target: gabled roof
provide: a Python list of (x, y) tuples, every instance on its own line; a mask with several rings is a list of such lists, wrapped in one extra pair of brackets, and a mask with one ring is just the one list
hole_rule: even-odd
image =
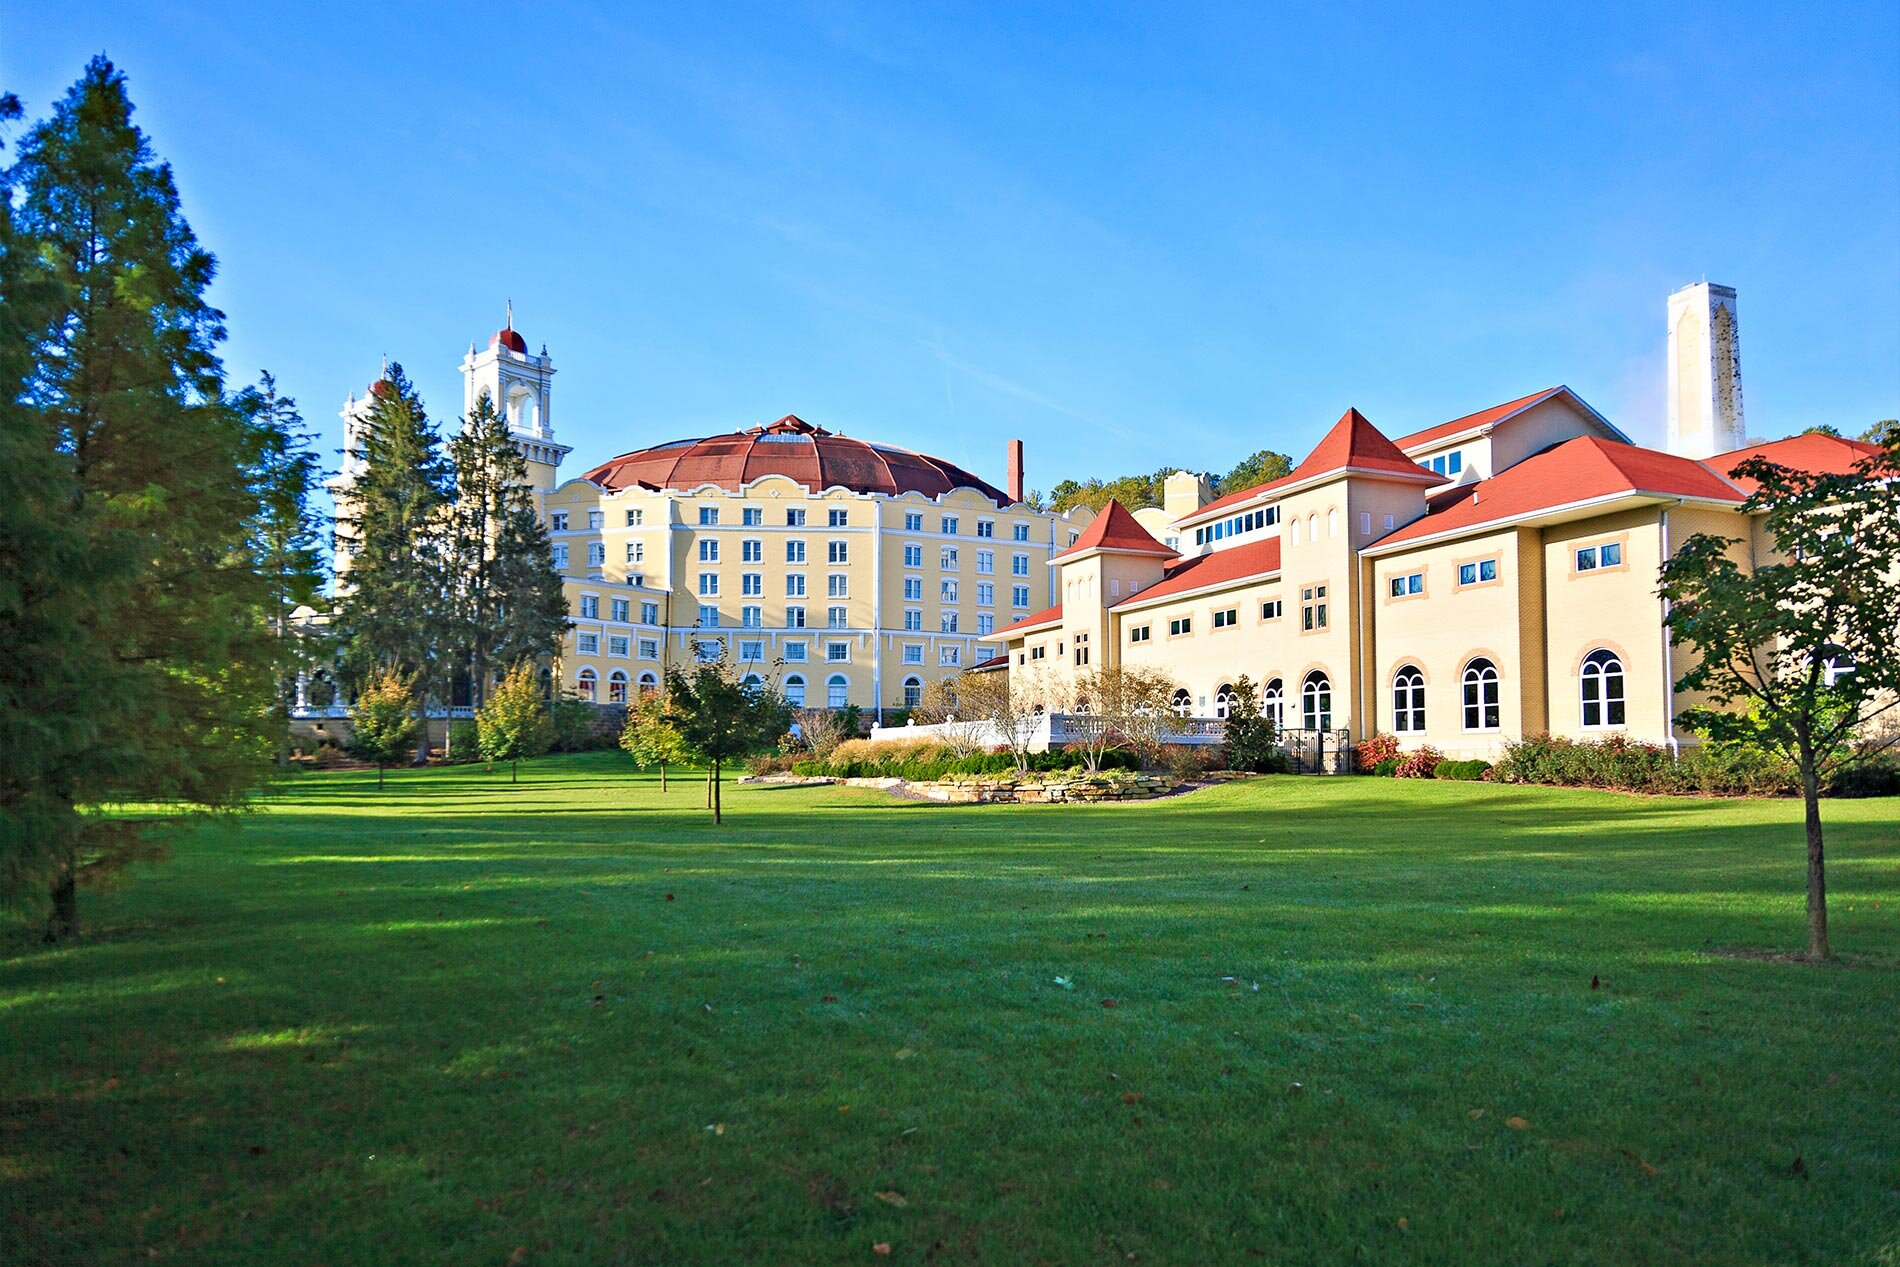
[(996, 636), (1003, 637), (1029, 632), (1037, 628), (1047, 625), (1060, 624), (1062, 616), (1062, 604), (1056, 605), (1022, 618), (998, 630)]
[(1222, 512), (1257, 499), (1277, 489), (1304, 484), (1337, 471), (1382, 474), (1418, 479), (1427, 483), (1442, 483), (1444, 477), (1416, 464), (1354, 408), (1349, 408), (1311, 451), (1287, 476), (1221, 497), (1176, 521), (1180, 524), (1190, 524), (1216, 517)]
[(1006, 668), (1009, 662), (1007, 654), (992, 657), (968, 666), (967, 672), (987, 672)]
[(1116, 611), (1147, 604), (1152, 601), (1276, 573), (1281, 567), (1281, 539), (1276, 535), (1262, 540), (1182, 560), (1170, 566), (1163, 580), (1113, 606)]
[(1467, 494), (1373, 543), (1368, 552), (1381, 553), (1391, 546), (1449, 535), (1568, 506), (1627, 495), (1689, 498), (1738, 504), (1744, 499), (1740, 489), (1700, 461), (1587, 435), (1571, 439), (1512, 466), (1492, 478), (1469, 485)]
[(1397, 447), (1408, 452), (1429, 447), (1437, 443), (1465, 433), (1482, 431), (1506, 424), (1534, 407), (1558, 396), (1564, 396), (1613, 438), (1629, 443), (1625, 435), (1566, 385), (1557, 385), (1399, 438), (1395, 442)]
[(1075, 543), (1053, 557), (1060, 559), (1095, 550), (1126, 553), (1150, 554), (1171, 557), (1177, 553), (1158, 541), (1116, 500), (1111, 500), (1080, 535)]
[(1707, 464), (1732, 479), (1745, 493), (1753, 493), (1759, 487), (1754, 480), (1734, 479), (1732, 472), (1744, 459), (1762, 457), (1781, 465), (1818, 474), (1849, 474), (1858, 462), (1878, 451), (1878, 446), (1870, 443), (1817, 433), (1806, 433), (1784, 439), (1751, 446), (1709, 458)]

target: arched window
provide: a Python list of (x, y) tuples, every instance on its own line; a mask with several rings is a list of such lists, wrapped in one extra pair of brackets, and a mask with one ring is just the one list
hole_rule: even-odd
[(1587, 728), (1618, 727), (1625, 725), (1625, 682), (1624, 667), (1619, 657), (1606, 649), (1598, 649), (1585, 657), (1581, 670), (1580, 696), (1582, 725)]
[(1338, 512), (1336, 508), (1329, 508), (1327, 516), (1327, 528), (1329, 537), (1337, 537), (1338, 516)]
[(1425, 699), (1424, 680), (1421, 673), (1415, 666), (1407, 665), (1398, 670), (1393, 679), (1393, 711), (1395, 732), (1404, 733), (1422, 732), (1425, 728)]
[(1186, 689), (1177, 689), (1173, 694), (1170, 707), (1171, 711), (1179, 718), (1188, 718), (1192, 712), (1192, 697)]
[(834, 674), (827, 680), (827, 707), (834, 709), (844, 709), (848, 704), (848, 680), (843, 674)]
[(588, 702), (595, 702), (597, 697), (597, 676), (593, 669), (583, 668), (579, 673), (577, 679), (577, 691), (580, 698)]
[(741, 685), (748, 691), (756, 694), (764, 688), (764, 680), (761, 675), (756, 672), (749, 672), (741, 679)]
[(516, 387), (509, 395), (508, 414), (512, 429), (530, 434), (538, 428), (538, 404), (532, 391), (524, 387)]
[(1481, 657), (1468, 662), (1463, 675), (1463, 725), (1465, 730), (1494, 730), (1500, 727), (1500, 694), (1499, 675), (1494, 663)]
[(637, 687), (640, 695), (645, 696), (656, 693), (658, 689), (658, 677), (650, 671), (641, 673), (637, 682)]
[(1328, 730), (1332, 728), (1331, 697), (1331, 685), (1329, 679), (1323, 671), (1315, 670), (1305, 678), (1302, 688), (1302, 720), (1304, 728), (1310, 730)]
[(921, 705), (924, 687), (921, 679), (915, 676), (905, 678), (902, 684), (902, 696), (903, 706), (907, 709), (914, 709)]
[(1079, 696), (1073, 706), (1073, 713), (1081, 715), (1088, 715), (1091, 710), (1091, 703), (1087, 696)]
[(625, 673), (619, 670), (614, 670), (608, 676), (608, 703), (613, 704), (625, 704), (627, 700), (627, 691), (628, 681)]
[(1283, 729), (1285, 722), (1285, 707), (1283, 681), (1276, 677), (1268, 680), (1263, 690), (1262, 701), (1262, 715), (1271, 721), (1276, 730)]
[(1290, 520), (1291, 536), (1291, 544), (1297, 546), (1301, 544), (1301, 521), (1296, 517)]
[(1314, 543), (1319, 542), (1319, 523), (1317, 513), (1315, 512), (1308, 515), (1306, 523), (1308, 540)]
[(789, 705), (795, 708), (803, 708), (806, 700), (806, 682), (802, 676), (794, 674), (787, 677), (784, 684), (784, 698)]
[(1223, 683), (1217, 689), (1215, 697), (1215, 717), (1224, 720), (1228, 717), (1235, 698), (1232, 684)]

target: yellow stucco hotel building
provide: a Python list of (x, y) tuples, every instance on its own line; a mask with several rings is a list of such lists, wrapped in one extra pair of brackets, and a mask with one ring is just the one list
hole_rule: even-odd
[[(565, 689), (606, 705), (659, 686), (668, 665), (721, 656), (778, 683), (793, 703), (885, 714), (915, 704), (927, 683), (970, 670), (1060, 676), (1118, 662), (1156, 667), (1176, 682), (1175, 711), (1185, 717), (1220, 718), (1241, 675), (1263, 687), (1265, 708), (1285, 729), (1395, 735), (1458, 755), (1486, 755), (1528, 731), (1682, 742), (1672, 684), (1683, 669), (1666, 635), (1656, 572), (1675, 544), (1702, 530), (1737, 538), (1742, 555), (1766, 546), (1739, 506), (1748, 491), (1730, 472), (1753, 452), (1811, 470), (1845, 471), (1872, 446), (1815, 434), (1759, 445), (1744, 440), (1734, 291), (1701, 283), (1669, 296), (1668, 449), (1640, 448), (1568, 387), (1557, 386), (1394, 438), (1349, 408), (1286, 478), (1215, 497), (1207, 477), (1183, 471), (1169, 478), (1164, 507), (1051, 514), (1024, 502), (1021, 444), (1011, 443), (1004, 488), (922, 453), (834, 433), (793, 416), (726, 435), (677, 440), (619, 455), (563, 482), (551, 420), (552, 361), (509, 326), (462, 361), (466, 410), (485, 395), (505, 411), (541, 498), (573, 619), (556, 670)], [(342, 412), (347, 430), (362, 426), (369, 403), (352, 399)], [(335, 486), (343, 498), (353, 474), (347, 464)]]

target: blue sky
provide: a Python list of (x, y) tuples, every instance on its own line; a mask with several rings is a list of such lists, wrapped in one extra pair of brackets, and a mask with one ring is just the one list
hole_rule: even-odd
[(0, 3), (0, 80), (38, 117), (101, 49), (127, 70), (141, 122), (176, 169), (191, 223), (222, 263), (214, 299), (229, 315), (228, 368), (239, 381), (268, 366), (336, 445), (336, 408), (390, 356), (405, 362), (438, 415), (459, 408), (458, 358), (514, 301), (518, 329), (556, 356), (555, 427), (576, 450), (566, 475), (628, 448), (797, 414), (820, 425), (933, 452), (1000, 480), (1006, 439), (1026, 439), (1030, 486), (1177, 464), (1220, 470), (1260, 446), (1301, 455), (1349, 404), (1394, 435), (1565, 381), (1641, 442), (1661, 442), (1665, 294), (1702, 277), (1738, 287), (1748, 430), (1778, 436), (1818, 421), (1856, 430), (1900, 408), (1900, 7), (1877, 5), (1409, 6), (1382, 13), (1345, 6), (500, 5)]

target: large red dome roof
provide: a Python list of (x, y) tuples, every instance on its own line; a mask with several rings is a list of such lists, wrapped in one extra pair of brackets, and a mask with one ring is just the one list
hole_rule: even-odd
[(677, 441), (618, 456), (585, 473), (585, 478), (611, 491), (631, 487), (690, 489), (707, 483), (732, 490), (769, 474), (789, 477), (815, 493), (831, 487), (890, 495), (911, 491), (933, 497), (958, 487), (972, 488), (1004, 507), (1011, 503), (1005, 493), (955, 465), (915, 452), (838, 435), (789, 415), (769, 425), (723, 435)]

